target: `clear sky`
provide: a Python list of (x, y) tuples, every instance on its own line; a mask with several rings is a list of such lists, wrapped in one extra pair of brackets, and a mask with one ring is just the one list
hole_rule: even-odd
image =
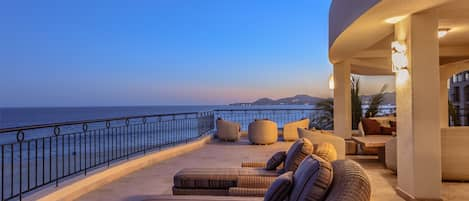
[(250, 101), (264, 97), (276, 98), (302, 94), (324, 97), (332, 96), (327, 86), (327, 80), (332, 68), (328, 61), (328, 18), (329, 0), (278, 1), (264, 0), (150, 0), (106, 1), (102, 0), (58, 1), (28, 1), (2, 1), (0, 8), (0, 106), (101, 106), (134, 105), (219, 104)]

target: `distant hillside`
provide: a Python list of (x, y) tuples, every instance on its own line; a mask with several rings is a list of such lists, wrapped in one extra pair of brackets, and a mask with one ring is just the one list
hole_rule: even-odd
[[(297, 96), (283, 98), (275, 100), (270, 98), (262, 98), (255, 101), (251, 103), (235, 103), (229, 105), (314, 105), (321, 101), (325, 100), (325, 98), (315, 97), (307, 95), (295, 95)], [(384, 94), (384, 98), (383, 105), (389, 105), (387, 104), (394, 105), (395, 103), (395, 93), (393, 92), (391, 93), (386, 93)], [(361, 96), (362, 98), (362, 103), (366, 105), (370, 102), (372, 95), (368, 95), (366, 96)]]
[(255, 101), (251, 103), (236, 103), (230, 105), (314, 105), (319, 102), (323, 100), (324, 100), (324, 98), (314, 97), (307, 95), (297, 95), (293, 97), (288, 97), (275, 100), (270, 98), (262, 98)]

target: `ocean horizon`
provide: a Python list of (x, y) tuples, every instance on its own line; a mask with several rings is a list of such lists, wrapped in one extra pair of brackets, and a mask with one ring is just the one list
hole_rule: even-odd
[(157, 105), (155, 106), (109, 106), (61, 107), (0, 107), (0, 129), (51, 123), (56, 123), (72, 121), (80, 121), (98, 119), (114, 118), (130, 116), (152, 115), (161, 114), (186, 113), (210, 111), (217, 109), (310, 109), (314, 108), (314, 105), (258, 105), (244, 106), (222, 105)]

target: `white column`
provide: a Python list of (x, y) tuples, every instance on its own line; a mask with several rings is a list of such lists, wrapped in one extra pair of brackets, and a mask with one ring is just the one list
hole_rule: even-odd
[(435, 11), (426, 11), (421, 13), (413, 14), (395, 25), (395, 39), (407, 43), (409, 64), (408, 70), (399, 71), (396, 75), (397, 130), (398, 141), (397, 145), (398, 155), (398, 184), (397, 189), (399, 194), (409, 200), (440, 200), (441, 176), (441, 158), (440, 103), (439, 49), (437, 33), (438, 27), (438, 18)]
[(333, 74), (334, 78), (334, 131), (335, 135), (348, 139), (351, 138), (352, 127), (351, 103), (351, 85), (350, 76), (351, 66), (349, 62), (343, 62), (334, 64)]

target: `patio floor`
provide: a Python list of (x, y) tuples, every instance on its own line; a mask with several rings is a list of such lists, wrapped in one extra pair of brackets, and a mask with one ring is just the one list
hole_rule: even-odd
[[(148, 195), (171, 194), (171, 189), (173, 181), (172, 176), (181, 169), (187, 167), (239, 167), (242, 161), (266, 161), (274, 152), (287, 149), (293, 143), (289, 142), (279, 142), (272, 145), (260, 146), (250, 145), (244, 137), (239, 143), (220, 142), (216, 140), (200, 149), (192, 152), (160, 163), (133, 173), (83, 196), (78, 199), (82, 201), (121, 200), (129, 200), (130, 197), (142, 195)], [(393, 189), (397, 182), (396, 177), (390, 170), (385, 169), (381, 163), (379, 163), (377, 157), (371, 156), (349, 156), (347, 157), (360, 163), (366, 170), (370, 178), (372, 185), (372, 200), (381, 201), (397, 201), (402, 200)], [(443, 185), (443, 196), (444, 200), (469, 200), (469, 183), (445, 183)]]

